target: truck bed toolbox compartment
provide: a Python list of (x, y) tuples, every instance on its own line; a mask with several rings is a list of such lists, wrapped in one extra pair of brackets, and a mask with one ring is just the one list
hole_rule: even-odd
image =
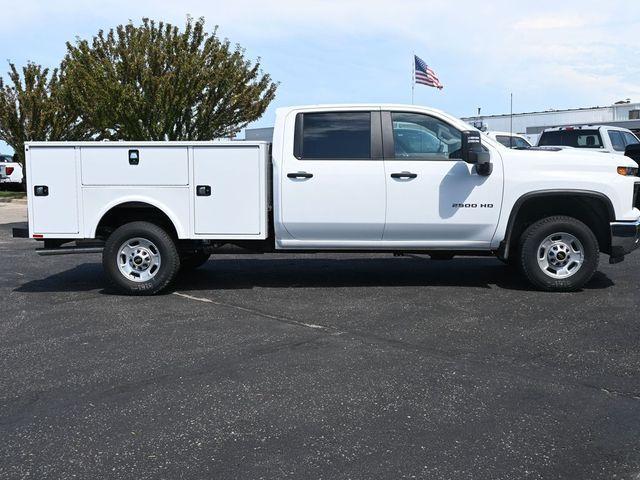
[(188, 184), (188, 149), (184, 146), (146, 146), (142, 147), (128, 146), (115, 146), (111, 143), (99, 144), (95, 146), (83, 146), (79, 149), (82, 166), (82, 184), (88, 186), (122, 186), (126, 185), (145, 186), (183, 186)]
[(209, 147), (199, 146), (194, 148), (194, 172), (196, 193), (195, 202), (195, 233), (209, 235), (263, 235), (266, 224), (265, 183), (265, 164), (263, 152), (257, 145), (243, 145), (239, 142), (237, 146), (213, 146)]
[(78, 174), (76, 151), (73, 146), (65, 147), (30, 147), (27, 165), (29, 170), (28, 181), (29, 223), (33, 234), (74, 235), (79, 233)]

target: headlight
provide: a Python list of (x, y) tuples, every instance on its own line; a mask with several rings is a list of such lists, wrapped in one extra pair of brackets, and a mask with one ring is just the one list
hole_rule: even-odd
[(617, 173), (624, 176), (637, 176), (638, 172), (638, 168), (634, 167), (630, 167), (620, 166), (618, 167), (617, 168)]

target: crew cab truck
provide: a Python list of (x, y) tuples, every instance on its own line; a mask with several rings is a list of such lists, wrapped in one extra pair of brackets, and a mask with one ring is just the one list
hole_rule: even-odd
[(101, 251), (104, 269), (114, 286), (127, 294), (154, 294), (166, 288), (181, 269), (195, 268), (230, 243), (251, 252), (354, 252), (425, 253), (438, 260), (458, 255), (492, 255), (517, 266), (536, 288), (553, 291), (573, 291), (583, 286), (597, 269), (600, 252), (608, 254), (613, 264), (639, 246), (640, 226), (638, 164), (630, 158), (616, 155), (584, 155), (578, 150), (513, 150), (505, 147), (456, 118), (437, 110), (414, 105), (358, 105), (297, 106), (277, 110), (273, 141), (151, 142), (31, 142), (26, 145), (29, 221), (28, 232), (17, 229), (14, 234), (44, 241), (43, 254)]

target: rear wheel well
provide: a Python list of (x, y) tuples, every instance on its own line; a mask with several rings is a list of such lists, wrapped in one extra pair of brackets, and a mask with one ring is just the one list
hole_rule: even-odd
[(178, 238), (177, 232), (170, 218), (160, 209), (152, 205), (142, 202), (128, 202), (116, 206), (112, 208), (103, 215), (96, 229), (96, 238), (104, 240), (115, 230), (124, 224), (136, 221), (146, 221), (157, 225), (161, 227), (175, 239)]
[(612, 206), (608, 200), (595, 194), (558, 193), (532, 196), (517, 203), (512, 212), (507, 229), (507, 235), (502, 247), (502, 256), (507, 258), (514, 254), (518, 247), (519, 240), (523, 232), (531, 225), (537, 221), (550, 216), (563, 215), (575, 218), (589, 227), (594, 233), (599, 243), (600, 251), (609, 254), (611, 249), (610, 222), (615, 220)]

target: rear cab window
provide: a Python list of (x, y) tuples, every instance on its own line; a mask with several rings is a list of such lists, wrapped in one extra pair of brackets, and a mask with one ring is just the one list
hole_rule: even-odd
[(370, 159), (372, 150), (371, 141), (371, 112), (337, 112), (299, 113), (296, 118), (296, 125), (294, 155), (300, 159)]
[(603, 148), (603, 142), (598, 129), (575, 129), (573, 130), (564, 130), (543, 132), (539, 141), (539, 146), (565, 146), (577, 148)]

